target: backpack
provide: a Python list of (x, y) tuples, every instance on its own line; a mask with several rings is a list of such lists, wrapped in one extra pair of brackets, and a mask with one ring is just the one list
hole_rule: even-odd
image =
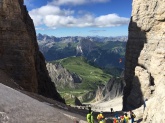
[(136, 115), (134, 114), (132, 114), (135, 119), (136, 117)]
[(87, 115), (87, 121), (91, 121), (91, 114), (89, 112)]

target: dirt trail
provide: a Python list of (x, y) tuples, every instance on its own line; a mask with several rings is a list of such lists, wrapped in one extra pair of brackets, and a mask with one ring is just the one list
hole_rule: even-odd
[(100, 102), (92, 103), (91, 105), (93, 110), (95, 111), (99, 111), (110, 112), (110, 108), (113, 108), (114, 111), (121, 111), (122, 109), (122, 97), (116, 97), (115, 99), (108, 101), (104, 102)]

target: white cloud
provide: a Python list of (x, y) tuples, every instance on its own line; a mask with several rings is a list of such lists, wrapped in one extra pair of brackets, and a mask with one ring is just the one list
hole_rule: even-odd
[(106, 15), (103, 15), (96, 18), (95, 19), (95, 23), (97, 27), (108, 27), (119, 26), (123, 25), (128, 24), (129, 20), (128, 18), (120, 17), (116, 14), (110, 14)]
[(75, 13), (74, 12), (73, 10), (61, 10), (59, 7), (50, 5), (45, 5), (47, 6), (43, 6), (39, 8), (31, 10), (29, 13), (34, 22), (35, 26), (38, 26), (44, 24), (48, 26), (49, 27), (55, 25), (57, 25), (61, 19), (62, 18), (66, 17)]
[(43, 16), (50, 15), (66, 15), (64, 16), (72, 14), (75, 12), (71, 10), (64, 10), (66, 9), (62, 10), (59, 8), (59, 7), (51, 5), (46, 5), (44, 6), (43, 6), (39, 8), (31, 10), (30, 13), (31, 15), (35, 15), (34, 14)]
[[(82, 16), (75, 17), (74, 14), (75, 14), (73, 10), (71, 10), (61, 9), (60, 7), (47, 4), (47, 5), (41, 7), (36, 9), (31, 10), (29, 13), (32, 18), (34, 22), (35, 26), (45, 25), (49, 28), (67, 27), (112, 27), (116, 26), (125, 25), (129, 23), (129, 18), (127, 18), (121, 17), (116, 14), (112, 14), (104, 15), (96, 17), (91, 14), (88, 13), (80, 14)], [(90, 0), (93, 1), (97, 1), (95, 0)], [(81, 0), (79, 1), (83, 1), (85, 0)], [(101, 1), (103, 0), (98, 0)], [(67, 0), (69, 1), (71, 0)]]
[(46, 29), (39, 27), (34, 28), (37, 30), (41, 30), (44, 31)]
[(110, 1), (111, 0), (52, 0), (54, 1), (50, 2), (50, 4), (59, 5), (80, 5), (90, 3), (102, 3)]

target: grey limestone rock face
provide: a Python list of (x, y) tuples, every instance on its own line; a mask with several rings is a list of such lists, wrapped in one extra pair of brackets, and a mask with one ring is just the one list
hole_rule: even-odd
[(43, 56), (39, 51), (38, 45), (37, 43), (36, 34), (33, 22), (28, 13), (26, 8), (23, 4), (23, 0), (1, 0), (0, 3), (0, 69), (9, 74), (9, 76), (13, 79), (23, 88), (28, 91), (38, 93), (48, 97), (50, 97), (64, 102), (63, 100), (57, 92), (55, 87), (53, 83), (51, 81), (48, 75), (46, 68), (45, 60)]
[(165, 95), (163, 90), (165, 89), (165, 50), (165, 0), (133, 0), (133, 7), (131, 20), (129, 26), (129, 35), (126, 50), (125, 74), (124, 74), (126, 85), (124, 91), (123, 106), (123, 110), (135, 109), (141, 106), (146, 98), (148, 99), (147, 104), (147, 110), (145, 110), (143, 120), (147, 123), (165, 122), (164, 118), (161, 114), (165, 113), (165, 100), (164, 102)]
[(107, 101), (111, 100), (115, 98), (123, 95), (123, 90), (125, 85), (124, 80), (123, 78), (111, 78), (105, 86), (102, 86), (98, 87), (97, 92), (96, 90), (96, 95), (95, 100), (98, 101)]
[(57, 64), (47, 63), (46, 65), (49, 75), (51, 78), (51, 80), (55, 83), (58, 88), (64, 88), (68, 87), (69, 88), (74, 88), (72, 89), (76, 88), (76, 84), (75, 86), (76, 83), (81, 83), (82, 80), (81, 79), (78, 75), (71, 73), (66, 69), (59, 64)]

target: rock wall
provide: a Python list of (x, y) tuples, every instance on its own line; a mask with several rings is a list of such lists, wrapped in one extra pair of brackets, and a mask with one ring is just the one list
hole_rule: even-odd
[(126, 50), (125, 75), (126, 86), (124, 90), (123, 105), (123, 110), (135, 109), (139, 107), (143, 104), (145, 99), (148, 99), (147, 104), (147, 109), (145, 110), (143, 120), (147, 123), (165, 122), (165, 120), (162, 114), (165, 112), (165, 94), (162, 92), (165, 88), (165, 49), (165, 0), (133, 0), (133, 4), (132, 16), (131, 21), (129, 27), (129, 36), (127, 45)]
[(46, 69), (45, 60), (43, 56), (39, 51), (39, 50), (36, 38), (36, 34), (33, 22), (28, 13), (26, 8), (23, 4), (23, 0), (0, 0), (0, 69), (9, 74), (9, 76), (15, 80), (21, 87), (28, 91), (38, 93), (48, 97), (50, 97), (64, 102), (63, 100), (57, 92), (54, 85), (51, 81), (48, 75), (48, 73)]

